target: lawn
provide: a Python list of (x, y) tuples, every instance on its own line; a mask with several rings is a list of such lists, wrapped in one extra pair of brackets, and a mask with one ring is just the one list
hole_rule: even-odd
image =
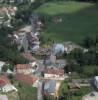
[[(72, 94), (71, 100), (82, 100), (82, 97), (86, 95), (91, 92), (92, 92), (92, 91), (91, 87), (83, 87), (75, 93), (74, 94), (73, 96)], [(69, 98), (69, 100), (70, 100), (70, 99)]]
[[(44, 35), (46, 38), (50, 38), (52, 40), (59, 41), (57, 42), (68, 41), (73, 41), (79, 43), (83, 40), (85, 36), (95, 36), (98, 32), (98, 5), (94, 3), (90, 3), (76, 2), (65, 2), (61, 1), (63, 2), (53, 2), (55, 3), (51, 2), (47, 3), (39, 7), (35, 12), (44, 16), (45, 16), (46, 19), (47, 17), (51, 18), (50, 20), (46, 21), (46, 29), (44, 31)], [(62, 19), (62, 22), (55, 23), (53, 20), (54, 16), (58, 17)]]
[[(83, 71), (83, 73), (80, 73), (83, 78), (87, 78), (85, 77), (89, 78), (89, 77), (93, 78), (93, 77), (98, 75), (98, 66), (84, 66)], [(88, 71), (88, 69), (89, 69), (89, 70)]]
[(68, 88), (68, 82), (64, 80), (61, 85), (60, 87), (60, 91), (59, 92), (60, 96), (65, 97), (63, 98), (67, 98), (67, 100), (82, 100), (82, 97), (87, 94), (91, 92), (92, 90), (91, 86), (89, 87), (82, 87), (78, 90), (71, 92), (70, 91)]
[(37, 100), (37, 89), (31, 86), (26, 85), (22, 84), (23, 85), (19, 88), (18, 89), (18, 93), (20, 100)]
[(8, 94), (7, 92), (8, 99), (11, 100), (20, 100), (17, 92), (9, 92)]

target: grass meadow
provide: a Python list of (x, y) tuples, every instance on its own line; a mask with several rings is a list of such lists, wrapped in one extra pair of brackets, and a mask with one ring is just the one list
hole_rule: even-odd
[[(51, 17), (51, 20), (47, 21), (46, 22), (46, 29), (44, 31), (44, 35), (46, 38), (50, 38), (50, 39), (58, 42), (67, 41), (72, 41), (77, 43), (81, 43), (81, 42), (84, 38), (86, 36), (91, 36), (95, 37), (98, 32), (98, 4), (92, 3), (77, 2), (73, 2), (69, 1), (67, 2), (61, 1), (63, 2), (53, 2), (55, 3), (51, 2), (47, 3), (41, 6), (35, 11), (36, 13), (41, 14), (45, 17)], [(54, 18), (54, 16), (58, 17), (62, 19), (62, 22), (55, 23), (53, 20), (52, 22), (52, 18)]]

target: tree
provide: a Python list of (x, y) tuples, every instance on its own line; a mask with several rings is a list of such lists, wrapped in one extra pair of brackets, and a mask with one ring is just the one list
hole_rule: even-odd
[(96, 65), (96, 54), (94, 49), (90, 49), (89, 51), (84, 54), (84, 59), (85, 57), (84, 61), (84, 64), (87, 65)]
[(18, 86), (20, 88), (22, 88), (22, 85), (19, 81)]
[(13, 75), (11, 74), (9, 74), (8, 77), (11, 81), (13, 79)]
[(11, 64), (8, 64), (8, 67), (12, 72), (14, 68), (13, 66), (15, 65)]
[(25, 59), (21, 56), (20, 55), (20, 54), (16, 48), (15, 46), (11, 45), (11, 41), (10, 40), (7, 36), (10, 32), (11, 34), (13, 30), (8, 28), (2, 27), (0, 30), (0, 60), (11, 62), (13, 64), (22, 63), (26, 63), (27, 62), (26, 59)]
[(93, 72), (94, 76), (98, 76), (98, 68), (97, 68), (95, 69), (94, 70), (94, 74)]
[(84, 60), (83, 55), (84, 55), (82, 50), (80, 49), (74, 49), (68, 56), (69, 59), (73, 59), (74, 60), (82, 66), (84, 62), (82, 61)]
[(2, 72), (6, 72), (8, 68), (7, 64), (6, 66), (5, 64), (2, 68)]
[(60, 96), (59, 96), (61, 100), (67, 100), (69, 95), (68, 94), (69, 91), (68, 84), (65, 79), (61, 84), (60, 86), (59, 93)]
[(51, 95), (47, 95), (49, 96), (43, 96), (43, 100), (55, 100), (55, 97)]
[(84, 46), (87, 48), (91, 48), (89, 47), (95, 46), (96, 42), (96, 39), (88, 36), (88, 38), (87, 36), (84, 40)]

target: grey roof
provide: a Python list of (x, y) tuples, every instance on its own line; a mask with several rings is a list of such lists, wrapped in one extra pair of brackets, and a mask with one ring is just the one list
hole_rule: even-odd
[(98, 76), (95, 76), (95, 80), (98, 81)]
[(67, 63), (67, 61), (63, 59), (60, 59), (55, 62), (60, 66), (57, 67), (63, 68)]
[(65, 60), (59, 59), (61, 60), (56, 60), (56, 62), (55, 63), (51, 63), (50, 60), (46, 60), (45, 63), (48, 69), (49, 68), (64, 68), (64, 67), (67, 63), (67, 61)]
[(53, 53), (56, 54), (60, 53), (64, 53), (64, 45), (59, 43), (60, 44), (54, 44), (53, 49)]
[(44, 91), (48, 93), (54, 93), (55, 92), (56, 82), (55, 80), (50, 80), (44, 84)]

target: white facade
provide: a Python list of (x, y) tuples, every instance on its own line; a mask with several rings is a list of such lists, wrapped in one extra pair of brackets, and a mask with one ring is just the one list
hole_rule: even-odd
[(53, 47), (53, 52), (55, 55), (61, 53), (59, 54), (63, 54), (65, 50), (64, 45), (60, 43), (56, 44), (54, 44)]
[(28, 41), (26, 37), (26, 32), (23, 32), (21, 31), (18, 36), (18, 38), (16, 38), (17, 42), (18, 44), (19, 42), (18, 49), (19, 50), (21, 50), (22, 46), (23, 47), (25, 52), (27, 52), (28, 48)]
[(46, 78), (54, 78), (52, 77), (57, 78), (61, 76), (54, 74), (49, 74), (45, 73), (44, 76)]
[(5, 62), (1, 61), (0, 62), (0, 73), (2, 70), (2, 68), (5, 64)]
[(49, 79), (60, 80), (64, 80), (65, 78), (64, 74), (63, 76), (62, 76), (55, 74), (49, 74), (45, 73), (44, 76), (45, 79)]
[(94, 80), (94, 84), (97, 89), (98, 89), (98, 76), (95, 76)]
[(33, 87), (38, 87), (39, 79), (35, 81), (33, 85)]
[(31, 74), (33, 72), (32, 68), (26, 68), (28, 69), (24, 68), (22, 69), (15, 69), (14, 71), (15, 73), (24, 74)]
[(22, 3), (26, 1), (29, 3), (32, 3), (36, 0), (0, 0), (0, 3), (4, 3), (2, 2), (8, 3), (6, 2), (13, 3)]
[(13, 91), (17, 91), (16, 92), (18, 91), (14, 86), (10, 84), (7, 84), (1, 88), (2, 92), (5, 93)]
[(81, 49), (84, 53), (89, 51), (88, 50), (88, 49), (82, 47), (70, 41), (66, 42), (65, 41), (64, 45), (66, 53), (69, 53), (75, 49)]
[(32, 27), (33, 26), (29, 25), (24, 27), (19, 30), (21, 32), (26, 32), (24, 33), (31, 32), (32, 31)]
[(8, 74), (13, 74), (13, 72), (9, 69), (5, 72)]

